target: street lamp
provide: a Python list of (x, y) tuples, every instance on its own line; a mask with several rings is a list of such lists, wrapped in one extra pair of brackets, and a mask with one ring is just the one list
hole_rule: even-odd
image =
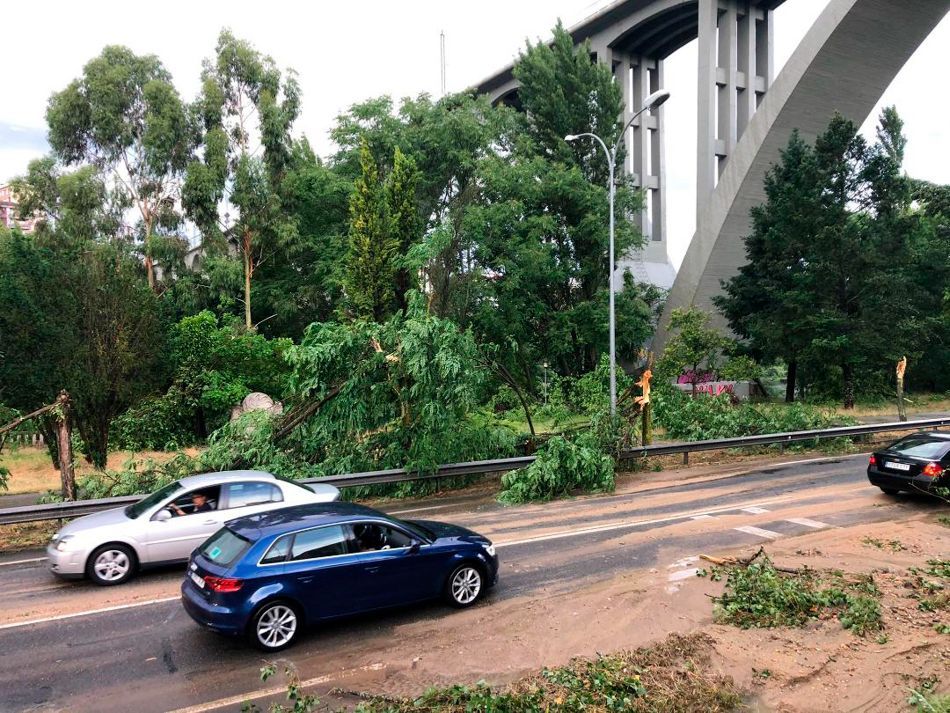
[(668, 91), (661, 89), (647, 96), (641, 109), (632, 116), (622, 129), (613, 145), (609, 151), (606, 144), (597, 134), (585, 133), (565, 136), (565, 141), (571, 142), (582, 137), (589, 137), (595, 139), (603, 149), (607, 158), (609, 170), (609, 275), (608, 279), (609, 295), (609, 343), (610, 365), (610, 410), (612, 421), (616, 416), (616, 397), (615, 348), (615, 303), (613, 286), (615, 216), (614, 217), (616, 155), (621, 141), (634, 120), (645, 111), (657, 108), (671, 96)]

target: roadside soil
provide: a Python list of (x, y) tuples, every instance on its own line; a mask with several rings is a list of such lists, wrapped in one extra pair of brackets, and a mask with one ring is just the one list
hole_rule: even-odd
[[(353, 695), (418, 696), (429, 686), (472, 684), (482, 679), (499, 687), (543, 668), (565, 664), (572, 658), (656, 645), (672, 633), (702, 632), (713, 639), (709, 673), (729, 675), (747, 695), (749, 710), (790, 712), (907, 710), (908, 691), (929, 682), (940, 692), (950, 692), (950, 635), (937, 633), (935, 624), (950, 625), (950, 611), (921, 612), (911, 595), (909, 568), (950, 555), (950, 530), (924, 513), (903, 521), (834, 528), (769, 544), (765, 549), (776, 565), (872, 574), (880, 590), (884, 631), (861, 638), (844, 629), (836, 618), (812, 621), (806, 627), (744, 630), (714, 623), (712, 597), (723, 593), (723, 583), (695, 576), (671, 584), (669, 575), (679, 563), (668, 569), (639, 570), (580, 590), (562, 591), (553, 583), (545, 595), (488, 602), (452, 617), (414, 623), (390, 632), (391, 646), (382, 658), (380, 668), (348, 683), (346, 693)], [(866, 539), (901, 543), (899, 552), (866, 543)], [(750, 556), (757, 548), (753, 547), (715, 555)], [(703, 567), (702, 559), (682, 566)]]

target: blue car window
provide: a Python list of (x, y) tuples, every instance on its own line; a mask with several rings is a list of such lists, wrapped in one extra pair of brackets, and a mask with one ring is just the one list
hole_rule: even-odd
[(271, 564), (285, 561), (290, 550), (290, 547), (293, 535), (286, 535), (276, 540), (262, 559), (260, 564)]
[(291, 560), (296, 561), (346, 554), (346, 537), (342, 526), (328, 526), (316, 529), (300, 532), (295, 535), (291, 552)]
[(241, 555), (246, 551), (251, 544), (249, 540), (226, 528), (221, 528), (201, 546), (200, 553), (210, 561), (223, 566), (229, 566)]

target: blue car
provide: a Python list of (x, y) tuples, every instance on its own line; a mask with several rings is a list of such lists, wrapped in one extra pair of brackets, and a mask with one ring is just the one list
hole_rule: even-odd
[(284, 508), (229, 521), (192, 554), (181, 590), (184, 609), (200, 625), (224, 634), (245, 635), (256, 646), (271, 653), (290, 646), (307, 624), (442, 597), (455, 608), (471, 607), (498, 579), (498, 560), (490, 540), (462, 527), (431, 521), (402, 521), (362, 505), (334, 502)]

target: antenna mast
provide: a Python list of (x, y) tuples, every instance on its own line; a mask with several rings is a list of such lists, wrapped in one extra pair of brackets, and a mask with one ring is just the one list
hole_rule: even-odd
[(445, 35), (444, 31), (440, 31), (441, 65), (441, 96), (445, 97), (446, 91), (446, 68), (445, 45)]

